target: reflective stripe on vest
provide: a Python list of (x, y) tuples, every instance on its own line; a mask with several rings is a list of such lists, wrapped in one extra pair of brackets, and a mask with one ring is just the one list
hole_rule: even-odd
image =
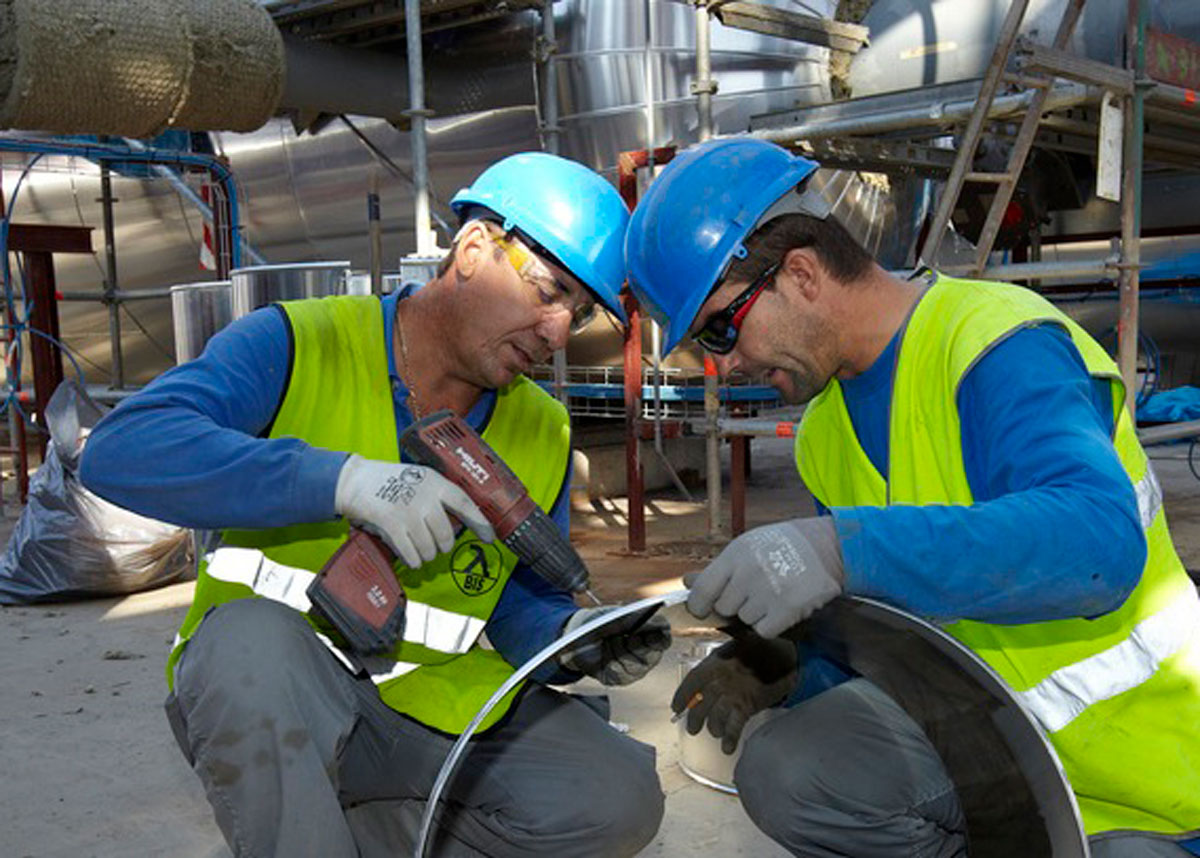
[(1090, 706), (1135, 688), (1155, 674), (1163, 662), (1181, 650), (1200, 629), (1200, 600), (1194, 588), (1187, 587), (1163, 609), (1139, 622), (1124, 641), (1106, 650), (1055, 671), (1035, 686), (1016, 695), (1044, 729), (1052, 733), (1063, 729)]
[(1141, 523), (1144, 530), (1149, 530), (1162, 506), (1163, 497), (1161, 488), (1151, 465), (1148, 461), (1145, 475), (1134, 485)]
[[(307, 612), (311, 606), (306, 590), (316, 575), (307, 570), (275, 563), (256, 549), (221, 547), (208, 556), (207, 574), (216, 579), (248, 586), (259, 596), (283, 603), (300, 612)], [(485, 627), (485, 620), (452, 612), (410, 600), (406, 605), (402, 639), (441, 652), (460, 654), (469, 650)], [(387, 664), (408, 664), (384, 658)]]

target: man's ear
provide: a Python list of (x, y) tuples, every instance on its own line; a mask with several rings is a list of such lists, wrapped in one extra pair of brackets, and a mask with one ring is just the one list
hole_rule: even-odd
[(810, 302), (817, 298), (822, 288), (824, 269), (815, 251), (809, 247), (790, 249), (785, 255), (781, 267), (781, 273), (786, 276), (778, 279), (779, 284), (796, 289)]
[(476, 273), (489, 250), (491, 243), (485, 226), (482, 221), (475, 220), (469, 222), (460, 230), (455, 245), (455, 259), (453, 263), (459, 277), (463, 279), (469, 279)]

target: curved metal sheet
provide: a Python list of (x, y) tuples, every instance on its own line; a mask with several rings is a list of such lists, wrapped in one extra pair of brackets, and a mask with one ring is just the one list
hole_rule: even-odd
[(833, 658), (849, 666), (884, 690), (921, 726), (940, 755), (958, 792), (967, 821), (970, 858), (1087, 858), (1089, 851), (1076, 802), (1056, 755), (1042, 733), (999, 677), (975, 654), (936, 626), (898, 609), (872, 600), (849, 597), (839, 599), (814, 615), (804, 626), (805, 637)]
[(470, 739), (481, 722), (510, 691), (542, 665), (570, 646), (608, 626), (647, 611), (680, 603), (686, 600), (689, 590), (683, 589), (662, 595), (647, 597), (595, 617), (574, 630), (556, 639), (532, 657), (509, 677), (476, 714), (452, 747), (436, 779), (425, 806), (415, 851), (415, 858), (424, 856), (441, 794), (452, 777)]

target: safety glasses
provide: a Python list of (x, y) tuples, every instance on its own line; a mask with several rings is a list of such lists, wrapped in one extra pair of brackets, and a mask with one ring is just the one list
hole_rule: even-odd
[(724, 308), (710, 315), (701, 328), (693, 336), (694, 341), (707, 351), (718, 354), (727, 354), (733, 349), (737, 341), (740, 328), (746, 316), (762, 292), (779, 269), (781, 263), (777, 262), (763, 271), (735, 298)]
[(574, 334), (586, 327), (596, 315), (596, 306), (590, 295), (582, 301), (573, 297), (570, 286), (554, 277), (531, 247), (512, 232), (503, 233), (496, 229), (489, 229), (488, 234), (492, 241), (502, 250), (521, 279), (536, 289), (539, 300), (543, 305), (566, 309), (571, 315), (570, 331)]

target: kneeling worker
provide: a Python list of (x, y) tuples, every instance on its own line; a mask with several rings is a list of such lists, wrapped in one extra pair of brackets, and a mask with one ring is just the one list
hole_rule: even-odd
[(918, 726), (879, 688), (825, 661), (804, 658), (781, 634), (843, 592), (878, 599), (938, 623), (992, 667), (1025, 705), (1057, 752), (1075, 794), (1094, 857), (1129, 858), (1200, 855), (1200, 600), (1171, 543), (1157, 481), (1137, 439), (1114, 362), (1079, 326), (1036, 293), (1013, 285), (957, 279), (929, 271), (905, 280), (887, 273), (855, 242), (806, 183), (818, 165), (762, 140), (725, 138), (682, 152), (654, 179), (631, 219), (626, 248), (630, 287), (665, 331), (667, 350), (688, 335), (715, 356), (720, 371), (764, 375), (790, 404), (808, 403), (796, 441), (797, 468), (825, 515), (782, 521), (741, 534), (693, 581), (688, 606), (693, 614), (739, 617), (759, 635), (727, 644), (685, 678), (672, 705), (678, 711), (699, 698), (687, 719), (690, 730), (706, 725), (732, 751), (750, 714), (787, 702), (787, 706), (747, 737), (735, 774), (742, 804), (758, 826), (797, 856), (963, 855), (966, 849), (961, 806), (938, 756)]
[[(571, 437), (565, 408), (522, 374), (551, 355), (599, 303), (619, 316), (627, 210), (614, 188), (584, 166), (543, 153), (524, 153), (497, 162), (452, 200), (463, 225), (433, 281), (382, 298), (348, 296), (283, 303), (256, 311), (215, 335), (199, 359), (171, 370), (107, 415), (89, 439), (81, 471), (87, 487), (131, 510), (188, 527), (222, 531), (221, 546), (207, 557), (168, 664), (168, 715), (183, 752), (202, 781), (228, 844), (236, 856), (367, 856), (411, 853), (428, 793), (456, 735), (516, 666), (599, 609), (577, 609), (570, 594), (551, 587), (498, 541), (475, 503), (434, 469), (400, 460), (399, 434), (414, 421), (448, 408), (479, 432), (566, 535)], [(577, 680), (585, 671), (611, 685), (635, 681), (652, 667), (670, 643), (666, 624), (661, 621), (564, 655), (498, 707), (473, 741), (439, 811), (432, 856), (616, 856), (636, 854), (656, 833), (664, 805), (651, 748), (620, 734), (589, 705), (545, 685)], [(385, 655), (351, 658), (311, 613), (304, 586), (346, 540), (350, 522), (378, 533), (398, 557), (394, 569), (409, 598), (402, 639)], [(456, 536), (452, 516), (467, 526)]]

